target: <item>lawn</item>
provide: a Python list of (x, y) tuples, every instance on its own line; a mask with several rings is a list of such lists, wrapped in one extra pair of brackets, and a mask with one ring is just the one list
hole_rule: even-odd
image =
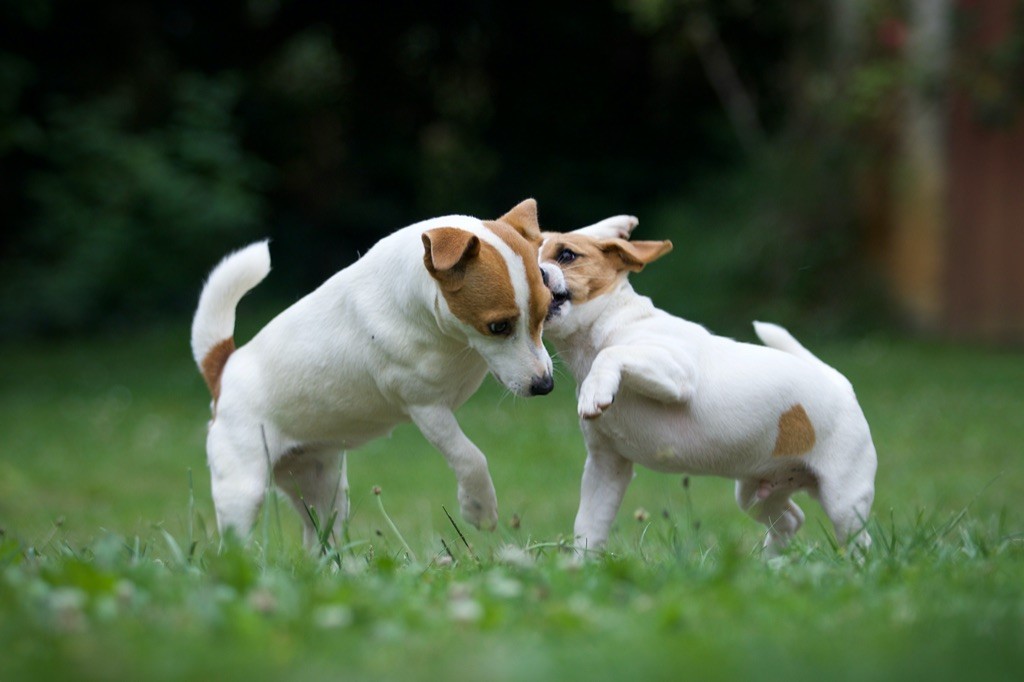
[[(584, 451), (575, 422), (572, 380), (563, 372), (552, 396), (527, 400), (509, 397), (491, 381), (459, 413), (461, 424), (488, 456), (499, 497), (501, 524), (494, 534), (476, 531), (458, 517), (454, 476), (411, 425), (350, 455), (352, 512), (348, 530), (326, 557), (310, 558), (299, 547), (299, 517), (285, 502), (271, 495), (250, 545), (218, 547), (203, 448), (208, 396), (189, 358), (185, 322), (145, 333), (3, 347), (0, 396), (0, 679), (315, 679), (319, 678), (468, 680), (738, 678), (761, 676), (794, 679), (1017, 679), (1024, 664), (1024, 363), (1021, 353), (920, 343), (881, 336), (812, 346), (854, 382), (880, 452), (871, 556), (861, 565), (834, 548), (816, 503), (804, 501), (809, 520), (786, 556), (767, 562), (759, 554), (761, 528), (735, 508), (729, 481), (638, 473), (622, 508), (607, 557), (581, 565), (559, 546), (571, 532)], [(408, 557), (383, 510), (413, 551)]]

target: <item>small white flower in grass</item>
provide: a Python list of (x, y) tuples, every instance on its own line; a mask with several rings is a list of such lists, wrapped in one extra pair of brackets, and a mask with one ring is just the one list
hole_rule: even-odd
[(504, 544), (497, 549), (495, 555), (495, 559), (500, 563), (521, 567), (528, 567), (533, 565), (534, 561), (532, 556), (522, 548), (512, 544)]
[(126, 579), (121, 579), (116, 584), (114, 588), (114, 594), (120, 606), (125, 607), (131, 606), (135, 600), (137, 591), (134, 583)]
[(453, 560), (451, 556), (446, 554), (440, 556), (436, 559), (434, 563), (438, 567), (446, 568), (452, 566)]
[(83, 610), (88, 600), (86, 593), (76, 588), (59, 588), (52, 591), (49, 596), (49, 606), (53, 616), (53, 623), (56, 629), (62, 632), (78, 632), (84, 629), (87, 623)]
[(453, 583), (449, 588), (448, 595), (450, 600), (455, 601), (466, 599), (469, 599), (471, 595), (471, 590), (469, 586), (463, 583)]
[(648, 520), (650, 516), (649, 512), (645, 508), (641, 507), (635, 510), (634, 515), (634, 519), (639, 522), (644, 522)]
[(334, 629), (350, 626), (353, 620), (353, 615), (351, 609), (347, 606), (336, 604), (319, 606), (313, 612), (312, 616), (314, 624), (323, 629)]
[(514, 579), (496, 572), (492, 572), (488, 577), (487, 582), (487, 586), (490, 593), (495, 596), (501, 598), (510, 599), (515, 598), (521, 595), (523, 591), (522, 583)]
[(276, 597), (269, 589), (263, 588), (258, 588), (250, 593), (248, 597), (248, 602), (251, 608), (257, 612), (267, 614), (272, 613), (277, 610), (278, 605), (278, 601)]
[(463, 623), (473, 623), (479, 621), (483, 616), (484, 610), (480, 603), (472, 599), (466, 598), (451, 601), (448, 606), (448, 612), (449, 616), (453, 621)]
[(455, 622), (470, 623), (478, 621), (482, 618), (484, 610), (481, 604), (472, 597), (472, 590), (469, 585), (462, 583), (454, 583), (449, 588), (448, 594), (449, 600), (447, 608), (449, 618)]

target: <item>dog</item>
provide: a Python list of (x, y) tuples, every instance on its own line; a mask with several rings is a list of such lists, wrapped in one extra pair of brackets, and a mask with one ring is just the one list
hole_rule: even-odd
[(399, 423), (411, 420), (454, 469), (462, 517), (478, 528), (494, 529), (498, 518), (496, 495), (484, 455), (461, 431), (453, 412), (477, 390), (488, 372), (518, 396), (546, 395), (553, 389), (552, 362), (540, 336), (551, 298), (538, 265), (539, 228), (536, 202), (529, 198), (494, 222), (458, 215), (431, 219), (404, 228), (380, 240), (365, 255), (275, 317), (246, 344), (236, 349), (233, 339), (236, 307), (241, 298), (270, 272), (268, 242), (255, 243), (222, 259), (205, 282), (193, 321), (191, 339), (192, 353), (213, 398), (206, 445), (218, 528), (223, 538), (230, 530), (242, 537), (249, 534), (271, 480), (289, 496), (304, 520), (303, 541), (313, 550), (319, 541), (310, 508), (323, 523), (333, 518), (336, 533), (348, 512), (348, 487), (344, 452), (391, 431)]
[(632, 289), (627, 276), (671, 251), (671, 241), (628, 241), (637, 221), (633, 216), (618, 216), (569, 233), (544, 233), (540, 251), (541, 265), (554, 296), (544, 332), (577, 381), (578, 413), (587, 451), (574, 532), (577, 550), (584, 552), (604, 546), (636, 463), (657, 471), (734, 478), (738, 506), (769, 528), (763, 545), (768, 556), (777, 555), (802, 525), (805, 516), (790, 496), (801, 489), (818, 499), (834, 527), (837, 540), (866, 551), (872, 540), (864, 528), (873, 502), (877, 458), (869, 428), (849, 380), (808, 351), (782, 327), (755, 321), (755, 330), (764, 347), (714, 335), (700, 325), (665, 313)]

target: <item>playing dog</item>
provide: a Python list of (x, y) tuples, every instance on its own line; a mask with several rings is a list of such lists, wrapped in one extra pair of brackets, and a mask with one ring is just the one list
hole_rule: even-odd
[(463, 216), (447, 216), (414, 224), (385, 237), (358, 260), (277, 316), (244, 346), (236, 349), (233, 339), (236, 306), (241, 298), (268, 274), (270, 265), (267, 242), (254, 244), (226, 257), (211, 273), (202, 291), (192, 327), (192, 352), (213, 397), (207, 449), (218, 528), (245, 536), (251, 529), (271, 478), (288, 495), (305, 521), (304, 541), (312, 548), (318, 539), (307, 506), (323, 521), (334, 517), (336, 531), (349, 510), (344, 452), (391, 431), (398, 423), (411, 419), (456, 473), (461, 514), (474, 525), (490, 529), (498, 523), (496, 496), (484, 455), (463, 433), (452, 413), (477, 390), (488, 370), (513, 393), (524, 397), (552, 391), (551, 360), (541, 341), (541, 329), (551, 298), (536, 260), (540, 235), (535, 202), (528, 199), (494, 222)]
[(571, 233), (543, 233), (541, 265), (554, 296), (545, 331), (577, 381), (578, 411), (588, 453), (581, 485), (581, 498), (574, 529), (578, 550), (602, 547), (637, 463), (658, 471), (721, 476), (736, 479), (736, 499), (740, 507), (768, 527), (764, 545), (770, 555), (782, 549), (802, 524), (805, 516), (790, 496), (803, 489), (819, 500), (833, 525), (837, 539), (866, 550), (871, 540), (864, 528), (873, 501), (876, 455), (869, 429), (848, 379), (810, 353), (781, 326), (755, 322), (755, 331), (767, 347), (744, 343), (711, 334), (703, 326), (669, 315), (634, 291), (626, 277), (672, 250), (670, 241), (627, 241), (637, 219), (622, 215)]

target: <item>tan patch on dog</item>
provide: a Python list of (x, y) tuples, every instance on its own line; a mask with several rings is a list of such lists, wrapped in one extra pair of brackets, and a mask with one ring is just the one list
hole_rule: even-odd
[(425, 250), (424, 263), (430, 273), (437, 281), (452, 314), (484, 335), (491, 335), (488, 326), (493, 323), (508, 321), (513, 327), (520, 314), (506, 262), (498, 250), (467, 231), (456, 228), (436, 228), (423, 234)]
[[(538, 261), (538, 252), (536, 246), (522, 237), (514, 227), (504, 223), (504, 217), (496, 221), (483, 221), (484, 226), (498, 236), (522, 260), (526, 274), (528, 289), (529, 328), (531, 336), (539, 346), (543, 322), (546, 317), (551, 300), (551, 293), (543, 281)], [(535, 203), (534, 206), (534, 221), (535, 219)], [(537, 233), (538, 239), (540, 234), (538, 229)]]
[[(555, 263), (562, 271), (573, 303), (583, 303), (606, 293), (631, 272), (639, 272), (645, 265), (672, 251), (671, 241), (641, 241), (631, 242), (620, 239), (597, 239), (583, 234), (565, 233), (544, 233), (544, 241), (541, 248), (541, 261)], [(558, 263), (558, 257), (566, 248), (574, 254), (576, 259), (566, 263)]]
[[(541, 261), (554, 263), (562, 270), (573, 304), (584, 303), (609, 291), (626, 275), (625, 271), (616, 268), (614, 262), (598, 247), (598, 240), (581, 235), (565, 234), (544, 234), (548, 238), (543, 244), (541, 250)], [(566, 248), (576, 255), (575, 259), (568, 263), (557, 263), (557, 257)]]
[(221, 377), (228, 358), (236, 350), (233, 338), (229, 337), (216, 344), (207, 353), (202, 362), (201, 372), (215, 403), (218, 400), (221, 388)]
[(816, 436), (814, 428), (805, 410), (802, 405), (796, 404), (780, 416), (778, 423), (778, 434), (772, 456), (795, 456), (805, 454), (812, 449), (816, 441)]
[(541, 238), (541, 233), (539, 225), (537, 204), (535, 200), (531, 198), (523, 201), (498, 219), (498, 221), (507, 224), (515, 230), (524, 238), (535, 245), (539, 245)]

